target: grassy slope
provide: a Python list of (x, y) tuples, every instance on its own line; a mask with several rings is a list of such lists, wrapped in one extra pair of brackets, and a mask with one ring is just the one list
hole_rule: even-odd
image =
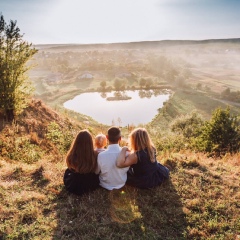
[(239, 114), (239, 108), (226, 104), (214, 99), (203, 92), (192, 90), (184, 90), (178, 89), (164, 106), (155, 117), (149, 124), (150, 127), (157, 129), (166, 129), (170, 122), (179, 116), (188, 114), (194, 111), (202, 115), (204, 119), (210, 119), (212, 113), (215, 109), (220, 107), (224, 109), (229, 106), (234, 114)]
[[(63, 131), (70, 128), (75, 131), (87, 127), (84, 123), (64, 117), (48, 108), (40, 102), (33, 102), (28, 109), (24, 112), (15, 125), (9, 125), (2, 122), (0, 140), (1, 145), (0, 166), (0, 239), (235, 239), (239, 229), (239, 187), (240, 155), (226, 156), (222, 159), (209, 159), (205, 155), (188, 152), (176, 153), (171, 153), (159, 156), (159, 161), (166, 163), (172, 167), (171, 180), (153, 190), (141, 190), (127, 187), (122, 191), (107, 191), (100, 188), (94, 192), (85, 195), (81, 197), (69, 194), (65, 191), (62, 180), (63, 173), (66, 167), (64, 160), (65, 152), (60, 151), (58, 145), (51, 142), (41, 134), (46, 124), (52, 121), (56, 121), (61, 124)], [(22, 161), (30, 154), (33, 158), (38, 150), (38, 158), (28, 164)], [(28, 138), (33, 143), (26, 148), (22, 144), (23, 138)], [(90, 123), (92, 134), (98, 133), (101, 129)], [(23, 153), (29, 148), (32, 152)], [(16, 155), (10, 155), (11, 150)], [(16, 160), (12, 160), (15, 156)]]

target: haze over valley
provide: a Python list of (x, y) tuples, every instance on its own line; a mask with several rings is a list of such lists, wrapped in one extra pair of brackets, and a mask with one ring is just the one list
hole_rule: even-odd
[[(52, 106), (61, 105), (65, 102), (84, 92), (99, 92), (103, 94), (112, 91), (122, 92), (126, 90), (140, 90), (140, 95), (147, 97), (152, 89), (163, 91), (167, 89), (173, 92), (181, 90), (189, 91), (191, 97), (194, 97), (192, 91), (203, 92), (220, 102), (226, 101), (231, 105), (238, 108), (239, 103), (240, 79), (240, 43), (239, 39), (230, 39), (228, 40), (184, 41), (167, 41), (145, 42), (116, 44), (62, 45), (36, 45), (39, 50), (33, 62), (36, 66), (30, 71), (30, 77), (34, 83), (36, 89), (35, 94), (37, 98), (41, 98)], [(197, 109), (204, 113), (204, 109)]]

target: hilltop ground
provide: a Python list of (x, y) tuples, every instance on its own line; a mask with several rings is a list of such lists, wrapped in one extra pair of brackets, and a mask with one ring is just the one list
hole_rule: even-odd
[[(221, 159), (208, 158), (205, 154), (184, 151), (176, 153), (172, 152), (159, 153), (158, 160), (162, 163), (171, 166), (171, 176), (169, 181), (152, 190), (140, 190), (126, 186), (123, 191), (107, 191), (101, 188), (93, 192), (80, 197), (66, 193), (62, 179), (66, 165), (64, 161), (68, 140), (63, 138), (62, 132), (69, 136), (69, 128), (72, 134), (87, 126), (53, 111), (40, 101), (33, 100), (31, 104), (22, 114), (14, 124), (7, 124), (2, 121), (0, 140), (1, 147), (0, 168), (0, 196), (1, 200), (0, 213), (0, 239), (154, 239), (239, 239), (239, 202), (240, 198), (239, 191), (240, 154), (232, 156), (227, 155)], [(51, 122), (57, 122), (60, 127), (48, 128)], [(95, 134), (102, 129), (91, 127), (91, 132)]]

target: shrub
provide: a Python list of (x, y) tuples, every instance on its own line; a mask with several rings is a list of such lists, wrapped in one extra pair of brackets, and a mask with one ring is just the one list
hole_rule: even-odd
[(166, 134), (168, 135), (158, 137), (154, 142), (155, 142), (155, 146), (158, 152), (159, 151), (165, 151), (169, 150), (174, 151), (181, 151), (179, 150), (184, 149), (188, 146), (187, 145), (184, 138), (181, 134)]
[(238, 116), (230, 116), (230, 109), (228, 108), (224, 110), (219, 108), (213, 112), (212, 117), (209, 121), (206, 121), (202, 129), (201, 134), (197, 137), (196, 142), (196, 147), (200, 150), (208, 152), (217, 154), (218, 155), (223, 154), (227, 152), (233, 153), (239, 151), (240, 145), (240, 136), (239, 121)]
[(189, 138), (198, 136), (199, 134), (199, 132), (204, 123), (204, 122), (201, 116), (195, 112), (192, 112), (194, 113), (188, 115), (182, 116), (173, 121), (171, 125), (171, 130), (174, 132), (176, 132), (183, 135), (184, 137), (189, 139)]
[(67, 130), (63, 130), (56, 122), (51, 122), (48, 126), (48, 131), (46, 135), (46, 138), (51, 141), (56, 145), (57, 145), (58, 149), (63, 152), (67, 151), (70, 147), (73, 137), (72, 133)]

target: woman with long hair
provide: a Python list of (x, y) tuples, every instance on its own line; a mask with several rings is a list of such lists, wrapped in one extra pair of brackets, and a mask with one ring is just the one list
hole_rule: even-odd
[(117, 162), (117, 166), (121, 168), (125, 167), (130, 166), (130, 168), (127, 174), (127, 184), (133, 186), (140, 188), (151, 188), (159, 185), (165, 180), (169, 178), (169, 169), (161, 164), (156, 160), (156, 150), (150, 138), (146, 129), (144, 128), (136, 128), (130, 133), (129, 138), (129, 147), (123, 147), (118, 157)]
[(67, 190), (78, 195), (94, 190), (99, 186), (99, 177), (95, 173), (97, 166), (97, 157), (98, 153), (94, 150), (94, 146), (92, 136), (88, 130), (81, 130), (78, 134), (72, 144), (66, 158), (67, 168), (64, 174), (63, 181), (64, 179), (64, 184)]

